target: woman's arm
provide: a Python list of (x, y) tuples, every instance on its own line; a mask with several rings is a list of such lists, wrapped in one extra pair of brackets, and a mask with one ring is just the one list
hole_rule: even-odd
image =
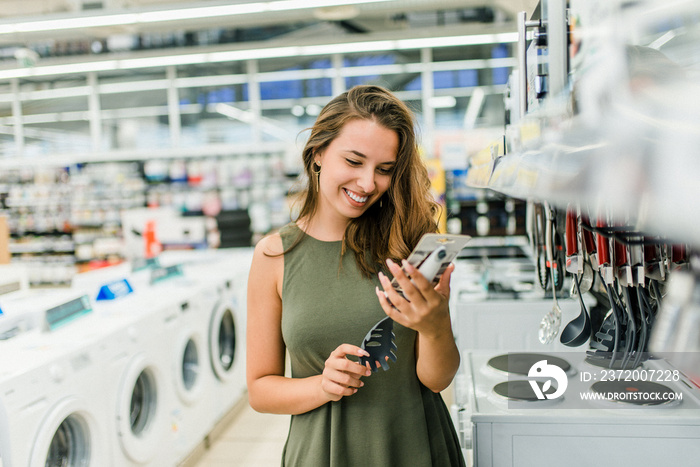
[(391, 261), (387, 261), (389, 269), (400, 285), (407, 299), (405, 299), (393, 289), (388, 278), (380, 273), (380, 281), (389, 298), (377, 289), (377, 294), (385, 313), (398, 323), (415, 330), (418, 334), (416, 347), (417, 359), (417, 374), (420, 381), (434, 392), (440, 392), (448, 387), (458, 370), (460, 358), (452, 330), (449, 309), (450, 277), (455, 265), (449, 266), (435, 287), (415, 268), (406, 261), (402, 262), (406, 273), (397, 265)]
[(256, 246), (249, 275), (247, 295), (247, 368), (246, 372), (250, 406), (257, 411), (284, 414), (298, 414), (308, 412), (332, 400), (338, 400), (342, 397), (354, 394), (362, 384), (358, 378), (370, 371), (344, 357), (349, 354), (359, 355), (362, 350), (349, 344), (340, 345), (328, 359), (323, 373), (309, 378), (288, 378), (284, 376), (285, 366), (285, 348), (281, 329), (282, 307), (281, 294), (284, 263), (284, 256), (268, 256), (282, 251), (282, 242), (278, 234), (262, 239)]

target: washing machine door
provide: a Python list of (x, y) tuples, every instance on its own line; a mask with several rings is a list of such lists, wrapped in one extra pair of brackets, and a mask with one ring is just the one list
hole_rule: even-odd
[(231, 304), (224, 300), (220, 300), (216, 305), (211, 317), (209, 335), (210, 356), (212, 368), (217, 378), (223, 381), (228, 380), (231, 376), (233, 372), (236, 354), (236, 343), (237, 345), (236, 332), (237, 332), (233, 308)]
[(77, 397), (68, 397), (57, 403), (44, 420), (35, 439), (31, 456), (30, 467), (58, 466), (77, 467), (96, 465), (106, 457), (106, 453), (101, 452), (96, 441), (105, 435), (98, 432), (96, 419), (85, 407)]
[(202, 367), (204, 359), (203, 355), (205, 350), (203, 347), (201, 333), (195, 332), (185, 332), (179, 336), (176, 349), (178, 349), (175, 365), (175, 384), (178, 396), (183, 403), (190, 405), (200, 398), (203, 386), (202, 381)]
[(167, 428), (164, 418), (165, 411), (161, 395), (163, 391), (162, 375), (158, 368), (141, 353), (133, 359), (128, 366), (121, 381), (118, 399), (117, 418), (119, 438), (121, 447), (125, 455), (136, 463), (145, 463), (153, 459), (158, 450), (164, 434), (163, 430)]

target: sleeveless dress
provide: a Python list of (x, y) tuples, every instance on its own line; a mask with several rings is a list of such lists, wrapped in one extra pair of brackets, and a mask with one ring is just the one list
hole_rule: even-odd
[[(324, 405), (307, 413), (292, 416), (282, 461), (282, 467), (421, 467), (426, 466), (441, 467), (464, 466), (465, 462), (449, 412), (442, 398), (421, 384), (417, 376), (415, 350), (416, 332), (394, 323), (397, 361), (391, 362), (389, 371), (379, 370), (362, 379), (364, 386), (355, 394)], [(354, 254), (346, 253), (341, 260), (341, 242), (324, 242), (302, 233), (303, 237), (298, 245), (284, 256), (284, 275), (282, 293), (282, 334), (290, 357), (292, 378), (302, 378), (320, 374), (329, 355), (341, 343), (350, 343), (359, 346), (369, 329), (385, 316), (374, 291), (379, 282), (376, 276), (369, 279), (362, 276), (355, 262)], [(291, 246), (301, 232), (297, 225), (291, 222), (280, 231), (285, 250)]]

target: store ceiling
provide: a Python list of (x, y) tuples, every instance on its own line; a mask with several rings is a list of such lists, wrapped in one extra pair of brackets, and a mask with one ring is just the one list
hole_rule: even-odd
[[(198, 1), (156, 0), (0, 0), (0, 51), (6, 51), (0, 67), (15, 66), (16, 50), (34, 45), (64, 42), (90, 42), (122, 36), (155, 35), (176, 32), (211, 31), (215, 30), (254, 31), (260, 30), (261, 34), (249, 40), (288, 44), (292, 42), (317, 41), (324, 36), (340, 40), (341, 35), (389, 36), (394, 34), (402, 36), (415, 32), (415, 37), (421, 37), (446, 27), (464, 27), (467, 34), (482, 34), (485, 28), (494, 26), (500, 29), (514, 27), (515, 12), (524, 11), (533, 12), (539, 0), (388, 0), (327, 8), (303, 8), (281, 12), (272, 12), (167, 21), (102, 27), (86, 27), (64, 30), (2, 33), (3, 27), (18, 23), (51, 19), (65, 20), (98, 15), (160, 11), (208, 6), (248, 4), (253, 1), (227, 0)], [(103, 96), (103, 108), (128, 106), (163, 105), (163, 97), (158, 93), (148, 93), (147, 97), (140, 94), (136, 97)], [(25, 104), (25, 114), (65, 111), (68, 104), (65, 100), (55, 101), (49, 99)], [(81, 59), (71, 54), (64, 53), (41, 58), (41, 63), (47, 64), (59, 61), (75, 61)], [(120, 56), (137, 57), (160, 52), (145, 50), (117, 50)], [(259, 0), (257, 2), (296, 3), (296, 0)], [(280, 70), (289, 65), (282, 59), (277, 62)], [(223, 73), (223, 67), (217, 67), (211, 74)], [(309, 5), (313, 0), (300, 0), (301, 5)], [(275, 27), (283, 34), (269, 32)], [(86, 105), (81, 99), (79, 106)], [(465, 59), (462, 55), (454, 59)]]
[[(212, 18), (175, 20), (155, 23), (122, 25), (96, 28), (92, 27), (48, 32), (35, 31), (0, 35), (0, 45), (7, 45), (52, 39), (97, 39), (120, 34), (137, 34), (181, 30), (196, 30), (222, 28), (246, 28), (295, 23), (331, 21), (340, 22), (354, 32), (376, 32), (420, 26), (421, 22), (440, 21), (440, 18), (426, 19), (437, 12), (474, 11), (480, 8), (487, 8), (496, 16), (496, 20), (510, 21), (517, 11), (533, 11), (539, 0), (387, 0), (370, 3), (319, 8), (304, 8), (279, 12), (254, 13), (242, 15), (226, 15)], [(258, 3), (254, 2), (229, 0), (201, 1), (152, 0), (3, 0), (0, 12), (0, 25), (32, 19), (43, 19), (50, 18), (62, 19), (110, 13), (158, 11), (206, 6)]]

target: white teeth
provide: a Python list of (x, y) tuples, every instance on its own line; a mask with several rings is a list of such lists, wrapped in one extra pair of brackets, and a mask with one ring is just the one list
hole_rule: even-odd
[(360, 197), (352, 193), (346, 189), (345, 191), (348, 196), (355, 201), (359, 203), (363, 203), (367, 201), (368, 197)]

